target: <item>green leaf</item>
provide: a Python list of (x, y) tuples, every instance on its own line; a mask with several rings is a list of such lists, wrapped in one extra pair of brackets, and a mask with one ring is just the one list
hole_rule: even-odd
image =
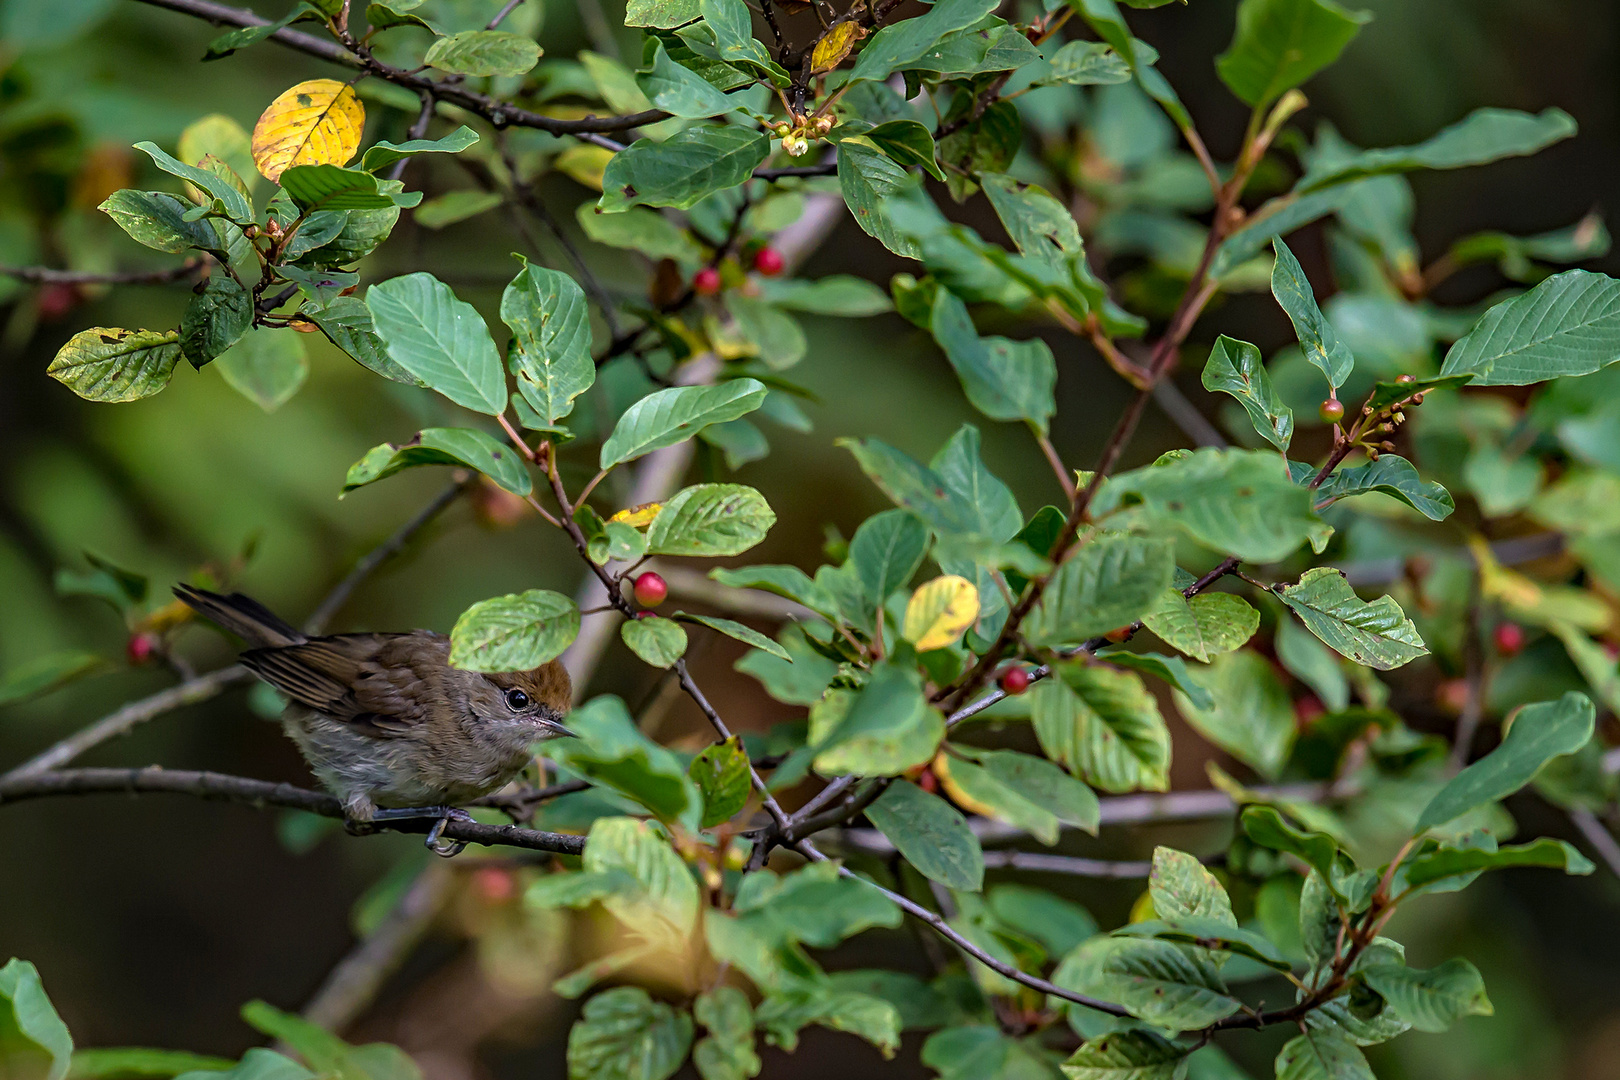
[(1192, 855), (1160, 845), (1154, 849), (1149, 884), (1149, 892), (1155, 912), (1164, 920), (1193, 919), (1210, 919), (1234, 928), (1237, 924), (1228, 895), (1217, 879)]
[(705, 23), (714, 36), (716, 49), (722, 61), (750, 64), (759, 70), (776, 76), (777, 85), (785, 86), (788, 82), (785, 71), (768, 56), (763, 47), (753, 36), (751, 11), (742, 0), (701, 0), (700, 8)]
[(413, 205), (421, 199), (420, 193), (393, 196), (380, 192), (377, 178), (369, 172), (344, 168), (330, 164), (293, 165), (281, 173), (278, 181), (286, 195), (306, 214), (350, 210), (374, 210), (396, 205)]
[(1455, 389), (1468, 383), (1473, 376), (1467, 374), (1416, 377), (1412, 382), (1381, 381), (1376, 383), (1364, 406), (1378, 413), (1398, 402), (1408, 401), (1417, 393), (1437, 389)]
[(7, 1080), (65, 1080), (74, 1048), (71, 1035), (44, 991), (37, 969), (30, 963), (13, 957), (0, 971), (0, 1060), (5, 1064)]
[(243, 337), (252, 326), (253, 314), (253, 300), (249, 293), (232, 278), (224, 274), (216, 274), (209, 277), (203, 291), (193, 297), (182, 316), (179, 334), (180, 351), (194, 367), (200, 369), (223, 353)]
[(693, 1006), (694, 1017), (709, 1030), (709, 1035), (698, 1041), (692, 1051), (693, 1062), (703, 1080), (747, 1080), (760, 1072), (762, 1064), (754, 1048), (754, 1022), (752, 1009), (747, 995), (735, 987), (722, 986), (698, 996)]
[(332, 344), (366, 368), (390, 380), (408, 385), (425, 387), (426, 383), (401, 367), (390, 357), (382, 340), (376, 333), (370, 311), (363, 300), (353, 296), (340, 296), (321, 310), (306, 310), (303, 314), (316, 325)]
[(806, 706), (814, 704), (821, 699), (829, 683), (838, 672), (838, 663), (812, 648), (798, 627), (790, 625), (779, 636), (783, 649), (791, 654), (791, 662), (762, 650), (751, 651), (736, 663), (735, 669), (760, 681), (770, 696), (783, 703)]
[(752, 791), (749, 758), (738, 735), (711, 745), (695, 757), (687, 772), (703, 796), (704, 807), (699, 827), (707, 829), (730, 819), (743, 809)]
[(1620, 280), (1584, 270), (1571, 270), (1548, 278), (1530, 291), (1492, 306), (1469, 333), (1450, 347), (1441, 374), (1473, 374), (1473, 385), (1521, 385), (1594, 372), (1620, 358)]
[(857, 992), (837, 992), (820, 987), (809, 990), (767, 995), (756, 1012), (757, 1023), (767, 1034), (767, 1039), (790, 1052), (797, 1046), (797, 1030), (810, 1023), (817, 1023), (830, 1028), (854, 1034), (872, 1043), (886, 1056), (892, 1056), (898, 1048), (900, 1039), (899, 1015), (893, 1005), (881, 999)]
[(894, 72), (919, 59), (947, 34), (974, 25), (998, 6), (994, 0), (941, 0), (923, 14), (899, 21), (878, 31), (863, 48), (848, 78), (849, 84), (864, 80), (885, 80)]
[(1126, 62), (1141, 89), (1157, 102), (1179, 129), (1187, 130), (1193, 127), (1191, 118), (1170, 84), (1152, 65), (1157, 59), (1157, 53), (1133, 36), (1114, 0), (1072, 0), (1074, 7), (1103, 40)]
[(680, 625), (671, 619), (655, 616), (648, 616), (623, 622), (620, 628), (621, 638), (630, 649), (645, 662), (655, 667), (668, 668), (686, 652), (687, 637)]
[(452, 630), (450, 661), (453, 667), (482, 672), (529, 671), (558, 656), (579, 633), (580, 611), (570, 598), (548, 590), (534, 589), (478, 602), (461, 614)]
[[(916, 184), (916, 179), (867, 136), (852, 136), (838, 142), (837, 162), (840, 190), (857, 224), (892, 252), (907, 258), (919, 258), (920, 250), (916, 242), (898, 229), (886, 211), (885, 204)], [(897, 26), (906, 26), (928, 16), (905, 20)], [(943, 0), (933, 11), (952, 0)]]
[[(758, 408), (765, 399), (766, 387), (755, 379), (741, 378), (710, 386), (674, 387), (658, 391), (637, 401), (621, 416), (600, 452), (599, 465), (604, 469), (639, 457), (654, 450), (684, 441), (708, 426), (733, 420)], [(730, 489), (735, 485), (705, 485)]]
[(1030, 693), (1030, 707), (1036, 735), (1044, 752), (1093, 786), (1109, 792), (1124, 792), (1138, 789), (1167, 790), (1171, 747), (1170, 736), (1155, 699), (1135, 674), (1073, 661), (1057, 664), (1056, 676), (1037, 683)]
[[(590, 202), (580, 204), (575, 217), (589, 239), (614, 247), (640, 252), (651, 259), (669, 258), (688, 266), (702, 262), (702, 249), (686, 230), (646, 207), (635, 207), (615, 213), (604, 213)], [(768, 282), (767, 287), (775, 287), (778, 282)]]
[(407, 468), (424, 465), (447, 465), (471, 468), (487, 476), (505, 489), (517, 495), (527, 495), (533, 489), (530, 474), (516, 451), (481, 431), (464, 428), (429, 428), (421, 431), (411, 440), (402, 444), (383, 443), (371, 450), (348, 470), (343, 489), (345, 493), (385, 478)]
[(1344, 383), (1354, 366), (1354, 358), (1349, 349), (1340, 341), (1331, 324), (1318, 308), (1310, 283), (1298, 261), (1279, 236), (1274, 242), (1276, 256), (1271, 281), (1272, 292), (1279, 304), (1289, 316), (1306, 359), (1323, 373), (1335, 390)]
[(950, 490), (937, 472), (878, 439), (846, 439), (837, 440), (838, 445), (850, 450), (864, 473), (898, 506), (916, 515), (926, 524), (941, 533), (976, 533), (976, 511), (965, 500)]
[(785, 649), (761, 633), (741, 623), (729, 619), (678, 612), (675, 616), (678, 620), (700, 624), (782, 659), (791, 662), (791, 658)]
[(1419, 145), (1368, 150), (1336, 161), (1321, 171), (1311, 171), (1296, 185), (1295, 194), (1302, 195), (1370, 176), (1421, 169), (1451, 169), (1487, 163), (1507, 157), (1529, 155), (1575, 134), (1576, 122), (1564, 111), (1552, 107), (1537, 115), (1511, 110), (1487, 108), (1477, 110)]
[(1050, 348), (1041, 340), (1013, 341), (1002, 337), (980, 338), (964, 303), (946, 288), (936, 290), (931, 317), (931, 331), (960, 379), (969, 402), (986, 415), (997, 420), (1024, 420), (1044, 435), (1056, 407), (1054, 398), (1057, 370)]
[(108, 670), (112, 667), (109, 661), (97, 654), (79, 651), (47, 654), (17, 666), (0, 678), (0, 707), (11, 705), (50, 693), (86, 676)]
[(1216, 66), (1222, 81), (1245, 103), (1259, 110), (1337, 60), (1340, 55), (1372, 13), (1348, 10), (1332, 0), (1243, 0), (1238, 9), (1236, 34), (1228, 50), (1217, 57)]
[[(280, 1011), (262, 1001), (252, 1001), (242, 1006), (241, 1015), (248, 1024), (292, 1048), (317, 1074), (339, 1080), (422, 1080), (420, 1071), (410, 1057), (396, 1046), (380, 1043), (354, 1047), (318, 1025), (300, 1017)], [(207, 1080), (221, 1080), (234, 1074), (248, 1074), (241, 1079), (267, 1074), (272, 1077), (292, 1076), (304, 1080), (310, 1075), (294, 1063), (276, 1054), (260, 1051), (265, 1057), (250, 1066), (246, 1055), (241, 1065), (225, 1074), (205, 1073)]]
[(655, 1002), (640, 987), (618, 987), (595, 995), (585, 1003), (581, 1017), (570, 1030), (567, 1049), (568, 1080), (664, 1080), (674, 1074), (685, 1059), (694, 1035), (692, 1018), (661, 1002)]
[[(175, 1080), (315, 1080), (316, 1074), (288, 1057), (264, 1048), (254, 1047), (246, 1051), (240, 1062), (222, 1072), (211, 1069), (182, 1073)], [(335, 1070), (329, 1074), (335, 1078), (337, 1074)], [(397, 1048), (388, 1048), (397, 1052)], [(407, 1071), (404, 1076), (411, 1076)]]
[(149, 248), (170, 253), (180, 253), (192, 248), (213, 249), (218, 246), (218, 239), (209, 222), (185, 220), (184, 214), (192, 208), (190, 204), (177, 196), (161, 192), (147, 192), (125, 189), (114, 192), (97, 208), (109, 216), (132, 238)]
[(1376, 1080), (1361, 1051), (1342, 1030), (1336, 1027), (1308, 1027), (1305, 1032), (1289, 1041), (1278, 1055), (1275, 1066), (1277, 1080)]
[(430, 45), (422, 61), (427, 65), (453, 74), (477, 76), (519, 76), (531, 70), (539, 60), (541, 49), (535, 41), (522, 35), (496, 30), (470, 30), (439, 38)]
[(684, 489), (665, 502), (647, 530), (647, 551), (652, 554), (712, 557), (737, 555), (760, 543), (776, 518), (762, 495), (752, 487), (730, 484), (703, 484)]
[(1413, 888), (1480, 871), (1524, 866), (1560, 869), (1571, 875), (1587, 875), (1593, 872), (1594, 865), (1572, 846), (1562, 841), (1544, 837), (1531, 843), (1490, 850), (1483, 848), (1461, 848), (1445, 846), (1427, 854), (1416, 856), (1400, 868), (1407, 885)]
[(1476, 807), (1504, 798), (1528, 783), (1540, 768), (1552, 759), (1579, 750), (1592, 735), (1595, 711), (1589, 697), (1571, 690), (1557, 700), (1528, 705), (1516, 713), (1500, 746), (1463, 770), (1435, 794), (1418, 819), (1415, 829), (1418, 833), (1451, 820)]
[(1349, 705), (1349, 684), (1337, 655), (1294, 620), (1282, 619), (1277, 622), (1274, 640), (1274, 647), (1279, 661), (1286, 670), (1311, 688), (1329, 712), (1340, 712)]
[(987, 895), (987, 902), (992, 914), (1005, 926), (1019, 928), (1045, 945), (1050, 955), (1059, 956), (1066, 955), (1081, 943), (1099, 933), (1097, 922), (1089, 912), (1078, 904), (1044, 890), (1020, 884), (1002, 883), (991, 888)]
[(664, 29), (677, 27), (697, 19), (700, 15), (698, 0), (628, 0), (625, 16), (625, 25), (635, 27), (650, 27)]
[(944, 76), (959, 76), (1011, 71), (1042, 59), (1040, 52), (1019, 29), (993, 17), (976, 25), (949, 33), (917, 59), (902, 66), (901, 70), (927, 72)]
[(849, 275), (835, 274), (814, 281), (796, 278), (788, 280), (766, 279), (760, 282), (762, 298), (777, 307), (825, 316), (862, 317), (886, 313), (894, 309), (892, 302), (882, 288), (866, 280)]
[(807, 743), (814, 748), (814, 764), (818, 772), (829, 777), (849, 773), (867, 776), (895, 775), (932, 760), (945, 734), (943, 715), (924, 696), (921, 676), (913, 669), (892, 662), (879, 666), (861, 691), (833, 690), (812, 707)]
[(299, 333), (292, 330), (260, 328), (250, 332), (218, 358), (216, 367), (227, 383), (266, 412), (273, 412), (294, 396), (308, 375), (309, 365)]
[(1290, 555), (1322, 525), (1313, 512), (1311, 492), (1293, 482), (1283, 465), (1272, 452), (1204, 448), (1165, 463), (1138, 468), (1110, 479), (1093, 499), (1092, 512), (1095, 518), (1127, 506), (1150, 522), (1179, 529), (1211, 549), (1257, 563), (1277, 562)]
[[(219, 59), (232, 55), (237, 50), (248, 47), (270, 36), (278, 30), (306, 17), (319, 17), (319, 10), (307, 3), (299, 3), (283, 17), (267, 24), (240, 28), (215, 37), (208, 45), (203, 60), (208, 61)], [(182, 156), (187, 156), (182, 145)]]
[(1087, 1041), (1059, 1067), (1068, 1080), (1181, 1080), (1186, 1074), (1187, 1049), (1150, 1030), (1130, 1030), (1109, 1033)]
[(920, 166), (937, 180), (944, 180), (944, 174), (936, 160), (936, 149), (933, 136), (927, 127), (914, 120), (894, 119), (880, 124), (861, 133), (862, 137), (877, 146), (903, 167)]
[(982, 886), (984, 867), (982, 850), (978, 840), (961, 814), (942, 799), (905, 780), (897, 780), (865, 811), (870, 819), (921, 874), (950, 888), (977, 892)]
[(752, 588), (772, 593), (797, 602), (821, 614), (832, 616), (835, 612), (831, 599), (798, 567), (783, 565), (756, 565), (736, 568), (717, 568), (710, 571), (710, 577), (721, 584), (735, 588)]
[(81, 397), (91, 401), (116, 402), (133, 401), (156, 394), (166, 387), (181, 356), (178, 332), (95, 327), (77, 333), (60, 349), (45, 372)]
[(1214, 698), (1203, 686), (1192, 679), (1186, 664), (1180, 657), (1153, 653), (1138, 653), (1120, 649), (1106, 649), (1095, 654), (1098, 659), (1108, 664), (1152, 675), (1168, 683), (1183, 694), (1199, 708), (1213, 708)]
[(1213, 656), (1237, 649), (1252, 637), (1259, 625), (1259, 613), (1241, 597), (1228, 593), (1206, 593), (1187, 598), (1176, 588), (1164, 590), (1159, 604), (1142, 616), (1142, 623), (1167, 643), (1199, 661), (1208, 663)]
[(223, 1072), (234, 1068), (236, 1063), (228, 1059), (182, 1051), (129, 1047), (74, 1050), (66, 1080), (166, 1080), (184, 1073), (197, 1072)]
[(1253, 652), (1238, 652), (1216, 657), (1209, 670), (1200, 680), (1214, 698), (1214, 708), (1200, 709), (1183, 695), (1176, 695), (1177, 706), (1187, 720), (1201, 735), (1270, 779), (1277, 775), (1292, 749), (1295, 733), (1295, 715), (1289, 694), (1265, 658)]
[(1060, 564), (1023, 630), (1030, 643), (1048, 645), (1075, 644), (1132, 623), (1148, 611), (1168, 587), (1173, 569), (1173, 541), (1116, 534), (1097, 534)]
[(1333, 649), (1360, 664), (1382, 670), (1395, 669), (1428, 652), (1414, 625), (1391, 596), (1385, 596), (1370, 604), (1356, 595), (1341, 571), (1331, 567), (1317, 567), (1307, 571), (1298, 583), (1277, 589), (1276, 593), (1298, 616), (1310, 631)]
[(1239, 819), (1241, 828), (1250, 840), (1264, 847), (1294, 855), (1313, 868), (1337, 895), (1349, 860), (1340, 851), (1337, 843), (1325, 833), (1295, 828), (1272, 806), (1252, 805), (1244, 808)]
[(594, 383), (597, 371), (591, 355), (592, 339), (587, 302), (579, 285), (569, 275), (525, 262), (523, 268), (503, 292), (500, 313), (503, 322), (513, 331), (515, 347), (509, 355), (519, 392), (547, 424), (554, 425), (572, 412), (574, 400)]
[(1205, 951), (1162, 940), (1121, 937), (1094, 938), (1079, 947), (1078, 990), (1122, 1005), (1134, 1016), (1156, 1026), (1176, 1031), (1203, 1028), (1237, 1011), (1241, 1006), (1230, 994), (1213, 961)]
[[(1412, 463), (1395, 454), (1382, 454), (1376, 461), (1350, 468), (1340, 468), (1331, 473), (1317, 489), (1317, 495), (1328, 503), (1343, 498), (1374, 491), (1378, 491), (1396, 498), (1417, 510), (1431, 520), (1442, 521), (1454, 511), (1454, 502), (1449, 492), (1439, 483), (1423, 480)], [(1308, 469), (1307, 481), (1317, 470)]]
[(450, 288), (426, 272), (416, 272), (370, 286), (365, 299), (374, 321), (375, 332), (385, 345), (390, 357), (402, 368), (460, 406), (493, 416), (502, 414), (506, 405), (505, 379), (497, 349), (482, 318), (472, 306), (458, 299)]
[[(1069, 260), (1084, 255), (1083, 245), (1076, 222), (1067, 208), (1042, 187), (1021, 182), (1005, 174), (983, 173), (978, 179), (1009, 236), (1021, 253), (1054, 267), (1066, 268)], [(1093, 42), (1072, 42), (1071, 45), (1098, 46)]]
[(148, 155), (157, 167), (163, 171), (191, 182), (219, 203), (227, 217), (239, 224), (245, 224), (252, 221), (254, 217), (252, 206), (246, 196), (222, 177), (212, 172), (184, 164), (166, 153), (150, 142), (139, 142), (133, 147)]
[(1483, 981), (1477, 969), (1465, 959), (1455, 958), (1426, 971), (1393, 964), (1372, 965), (1361, 970), (1361, 978), (1376, 991), (1417, 1031), (1442, 1032), (1457, 1020), (1470, 1015), (1493, 1015), (1494, 1009), (1486, 994)]
[[(621, 700), (605, 694), (572, 711), (568, 723), (580, 738), (544, 742), (542, 752), (565, 768), (641, 804), (664, 820), (680, 822), (689, 832), (697, 830), (703, 802), (680, 757), (641, 734)], [(610, 869), (621, 862), (632, 871), (650, 858), (659, 864), (670, 859), (690, 888), (694, 906), (697, 889), (683, 863), (658, 834), (629, 833), (615, 842), (635, 849), (614, 863), (593, 864), (587, 853), (585, 869)], [(659, 916), (683, 937), (690, 928), (694, 908), (688, 910), (683, 899), (679, 915)], [(632, 911), (620, 916), (634, 926), (634, 897), (626, 901)], [(607, 906), (618, 913), (612, 900)]]
[[(1258, 933), (1242, 929), (1225, 920), (1190, 916), (1173, 920), (1151, 920), (1131, 923), (1113, 932), (1115, 937), (1144, 937), (1196, 947), (1203, 954), (1235, 954), (1251, 959), (1279, 971), (1289, 971), (1292, 966), (1275, 945)], [(1219, 968), (1228, 959), (1223, 955), (1210, 955)]]
[(958, 792), (992, 812), (993, 816), (1027, 832), (1048, 846), (1057, 843), (1061, 825), (1067, 824), (1095, 834), (1101, 807), (1094, 792), (1046, 759), (1011, 751), (983, 751), (967, 747), (954, 747), (961, 756), (940, 759), (949, 777), (948, 788), (954, 797)]
[(842, 572), (858, 589), (858, 597), (849, 605), (839, 604), (847, 618), (863, 629), (873, 629), (877, 612), (896, 591), (907, 586), (920, 566), (928, 547), (928, 530), (916, 517), (904, 510), (894, 509), (874, 515), (859, 526), (849, 545), (849, 553)]
[(758, 358), (774, 371), (781, 371), (794, 365), (804, 358), (809, 346), (803, 330), (795, 318), (762, 299), (744, 295), (740, 292), (727, 293), (724, 301), (727, 311), (731, 314), (742, 337), (753, 346)]
[(652, 71), (639, 77), (639, 84), (655, 107), (678, 117), (696, 119), (718, 116), (740, 107), (740, 102), (734, 101), (698, 74), (670, 59), (661, 41), (653, 39)]
[(920, 1057), (923, 1064), (938, 1071), (940, 1080), (1042, 1080), (1052, 1076), (1050, 1063), (1029, 1044), (1004, 1033), (995, 1026), (977, 1025), (946, 1027), (931, 1034), (923, 1044)]
[(1202, 386), (1212, 392), (1224, 392), (1236, 398), (1246, 411), (1256, 431), (1279, 450), (1287, 451), (1294, 429), (1293, 413), (1274, 388), (1258, 348), (1252, 344), (1221, 335), (1216, 341), (1202, 374)]
[(610, 158), (603, 177), (603, 195), (598, 206), (605, 212), (615, 212), (637, 204), (688, 209), (712, 193), (742, 184), (765, 159), (769, 151), (769, 139), (759, 131), (740, 126), (699, 125), (687, 129), (660, 143), (642, 138)]
[(380, 141), (365, 151), (360, 167), (367, 172), (376, 172), (406, 158), (422, 153), (458, 153), (479, 142), (479, 135), (468, 126), (462, 125), (453, 132), (437, 140), (414, 139), (398, 144), (385, 140)]
[(736, 892), (734, 909), (762, 926), (769, 937), (829, 948), (869, 927), (898, 927), (902, 917), (900, 909), (866, 882), (841, 876), (835, 864), (811, 864), (778, 878), (771, 874), (750, 875)]

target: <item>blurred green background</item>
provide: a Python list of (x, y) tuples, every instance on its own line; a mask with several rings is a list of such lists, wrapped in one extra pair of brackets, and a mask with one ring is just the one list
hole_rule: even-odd
[[(90, 550), (165, 583), (255, 547), (237, 584), (296, 621), (358, 557), (439, 490), (445, 478), (428, 469), (338, 499), (345, 468), (378, 441), (408, 437), (439, 408), (426, 395), (375, 379), (312, 336), (310, 380), (290, 403), (269, 416), (226, 386), (216, 371), (182, 368), (165, 394), (119, 407), (84, 403), (43, 373), (61, 342), (87, 325), (171, 327), (186, 301), (182, 285), (69, 291), (0, 281), (0, 671), (68, 647), (112, 657), (117, 670), (0, 715), (0, 770), (174, 676), (159, 667), (125, 667), (126, 630), (105, 605), (55, 596), (51, 578)], [(353, 942), (352, 920), (390, 869), (422, 858), (413, 839), (329, 837), (301, 855), (278, 839), (276, 815), (177, 798), (45, 800), (0, 810), (0, 955), (32, 959), (81, 1045), (155, 1044), (234, 1056), (257, 1039), (236, 1010), (254, 996), (296, 1009)], [(1416, 141), (1480, 105), (1566, 109), (1581, 123), (1580, 136), (1534, 158), (1414, 177), (1425, 258), (1482, 227), (1535, 234), (1620, 202), (1620, 5), (1592, 0), (1371, 0), (1376, 17), (1336, 66), (1307, 86), (1306, 130), (1325, 118), (1361, 146)], [(91, 209), (110, 189), (150, 179), (127, 147), (146, 138), (170, 148), (186, 123), (222, 111), (246, 126), (287, 85), (335, 70), (269, 43), (207, 65), (199, 59), (216, 30), (188, 17), (127, 0), (5, 0), (0, 5), (0, 264), (106, 269), (166, 265)], [(1406, 915), (1417, 965), (1463, 952), (1483, 970), (1497, 1014), (1375, 1049), (1380, 1077), (1431, 1080), (1620, 1077), (1620, 885), (1601, 875), (1586, 879), (1504, 874)], [(807, 320), (811, 354), (793, 375), (817, 394), (808, 435), (772, 428), (773, 454), (738, 474), (768, 495), (780, 522), (749, 561), (817, 564), (825, 524), (847, 533), (882, 502), (834, 439), (874, 433), (923, 458), (972, 415), (946, 364), (924, 335), (893, 315), (859, 320)], [(462, 945), (501, 917), (502, 897), (467, 864), (451, 911), (353, 1035), (397, 1041), (417, 1054), (432, 1079), (558, 1075), (571, 1008)], [(355, 595), (334, 629), (448, 628), (471, 601), (532, 586), (573, 592), (581, 573), (574, 553), (534, 520), (497, 528), (461, 503)], [(301, 763), (275, 727), (254, 717), (240, 688), (209, 704), (175, 713), (89, 755), (84, 764), (166, 764), (306, 783)], [(1210, 58), (1231, 38), (1232, 0), (1198, 0), (1132, 15), (1220, 158), (1234, 152), (1247, 114), (1218, 84)], [(428, 268), (488, 312), (525, 244), (498, 212), (437, 233), (403, 222), (363, 271), (363, 281)], [(1053, 336), (1061, 374), (1054, 440), (1067, 461), (1090, 461), (1127, 396), (1087, 345)], [(765, 1076), (920, 1074), (913, 1051), (886, 1064), (864, 1043), (817, 1029), (795, 1057), (769, 1053)], [(700, 655), (696, 672), (724, 714), (749, 729), (790, 714), (730, 668), (739, 651), (724, 641)], [(981, 422), (987, 461), (1031, 509), (1057, 495), (1046, 467), (1020, 430)], [(845, 219), (806, 265), (807, 276), (852, 272), (883, 284), (903, 265)], [(1218, 328), (1273, 350), (1290, 338), (1282, 316), (1265, 296), (1240, 296), (1213, 310), (1193, 339), (1207, 342)], [(1138, 857), (1159, 841), (1216, 851), (1229, 826), (1222, 823), (1087, 840), (1078, 851)], [(655, 689), (651, 671), (615, 646), (591, 686), (638, 703)], [(827, 966), (879, 963), (922, 964), (908, 931), (866, 936)], [(574, 4), (550, 0), (539, 34), (549, 56), (569, 56), (586, 42)], [(609, 286), (633, 295), (645, 288), (645, 269), (623, 253), (590, 250)], [(229, 661), (224, 640), (198, 628), (182, 635), (179, 650), (202, 670)], [(1137, 889), (1127, 882), (1083, 894), (1104, 924), (1122, 918)], [(1128, 455), (1133, 465), (1183, 440), (1156, 412)], [(1499, 281), (1485, 269), (1457, 275), (1441, 295), (1459, 303), (1486, 295)], [(1178, 730), (1176, 786), (1204, 786), (1197, 741)], [(409, 179), (429, 192), (467, 185), (453, 165), (416, 163)], [(555, 176), (542, 189), (561, 221), (593, 193)], [(411, 117), (369, 100), (368, 139), (400, 136)], [(1230, 1048), (1260, 1074), (1280, 1041), (1266, 1034)], [(1526, 830), (1568, 830), (1531, 802), (1513, 806)], [(1307, 229), (1294, 245), (1314, 277), (1324, 264), (1320, 236)], [(682, 702), (663, 732), (675, 738), (698, 729)], [(495, 0), (456, 0), (462, 8), (495, 11)], [(1199, 401), (1195, 371), (1178, 380)]]

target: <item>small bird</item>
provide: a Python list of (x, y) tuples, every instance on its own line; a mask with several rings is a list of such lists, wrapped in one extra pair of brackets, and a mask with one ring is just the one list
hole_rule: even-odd
[(237, 592), (227, 596), (179, 584), (173, 591), (186, 605), (252, 646), (239, 657), (243, 665), (290, 699), (281, 723), (325, 788), (340, 799), (346, 816), (357, 825), (390, 819), (438, 817), (427, 846), (441, 854), (455, 854), (462, 845), (442, 846), (437, 842), (448, 820), (468, 817), (455, 805), (494, 792), (512, 780), (530, 760), (533, 743), (575, 735), (560, 722), (571, 701), (570, 675), (556, 659), (530, 671), (488, 674), (455, 668), (449, 664), (449, 638), (429, 631), (345, 634), (313, 637), (301, 633), (254, 600)]

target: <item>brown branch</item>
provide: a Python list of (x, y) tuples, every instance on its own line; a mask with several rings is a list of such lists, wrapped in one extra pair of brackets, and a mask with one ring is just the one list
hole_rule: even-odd
[(0, 266), (0, 276), (38, 284), (167, 284), (193, 276), (207, 267), (207, 260), (192, 258), (180, 266), (161, 270), (105, 272), (75, 271), (33, 266), (21, 267)]
[[(151, 766), (143, 768), (84, 768), (50, 771), (0, 781), (0, 806), (32, 799), (66, 795), (167, 793), (188, 795), (208, 800), (239, 803), (258, 807), (277, 806), (346, 821), (341, 803), (335, 796), (290, 785), (203, 771), (172, 770)], [(489, 846), (504, 846), (562, 854), (580, 854), (584, 849), (585, 837), (467, 821), (449, 820), (441, 832), (445, 838)], [(434, 818), (377, 822), (377, 830), (426, 835), (437, 823)]]

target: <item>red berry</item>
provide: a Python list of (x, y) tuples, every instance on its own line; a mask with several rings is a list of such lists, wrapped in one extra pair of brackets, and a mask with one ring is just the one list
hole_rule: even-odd
[(921, 789), (931, 794), (937, 792), (939, 786), (937, 777), (931, 769), (924, 769), (919, 775), (916, 782)]
[(491, 866), (483, 866), (473, 872), (473, 884), (483, 902), (493, 905), (503, 904), (513, 899), (516, 893), (515, 883), (511, 872), (503, 868)]
[(52, 283), (44, 286), (40, 291), (38, 299), (38, 310), (40, 318), (47, 322), (54, 322), (64, 317), (80, 303), (81, 297), (78, 287), (72, 284)]
[(1455, 678), (1442, 681), (1436, 689), (1436, 703), (1444, 711), (1453, 715), (1460, 714), (1466, 705), (1469, 697), (1469, 685), (1465, 679)]
[(722, 285), (722, 280), (719, 271), (713, 267), (704, 267), (695, 274), (692, 281), (693, 291), (702, 296), (713, 296), (720, 292)]
[(1344, 416), (1345, 410), (1343, 403), (1335, 399), (1330, 398), (1322, 402), (1319, 408), (1319, 414), (1322, 420), (1327, 423), (1336, 423)]
[(668, 594), (668, 585), (658, 573), (648, 571), (638, 576), (634, 582), (633, 590), (636, 601), (644, 607), (656, 607), (664, 601)]
[(1000, 687), (1007, 695), (1014, 696), (1024, 693), (1031, 681), (1027, 670), (1019, 666), (1013, 666), (1004, 671), (1000, 677)]
[(1321, 701), (1312, 695), (1306, 695), (1294, 703), (1296, 715), (1300, 722), (1308, 724), (1316, 718), (1324, 714), (1326, 710)]
[(133, 665), (138, 666), (143, 665), (150, 660), (155, 650), (155, 643), (153, 637), (146, 633), (138, 633), (131, 636), (127, 642), (126, 651), (129, 662)]
[(767, 246), (759, 250), (754, 257), (754, 268), (761, 274), (765, 276), (775, 276), (781, 273), (785, 267), (784, 259), (781, 253), (774, 248)]
[(1505, 621), (1496, 625), (1493, 632), (1493, 638), (1497, 651), (1505, 656), (1511, 657), (1521, 652), (1526, 643), (1526, 633), (1518, 623)]
[(1133, 626), (1127, 625), (1108, 632), (1105, 636), (1108, 641), (1117, 644), (1123, 643), (1130, 639), (1134, 631)]

